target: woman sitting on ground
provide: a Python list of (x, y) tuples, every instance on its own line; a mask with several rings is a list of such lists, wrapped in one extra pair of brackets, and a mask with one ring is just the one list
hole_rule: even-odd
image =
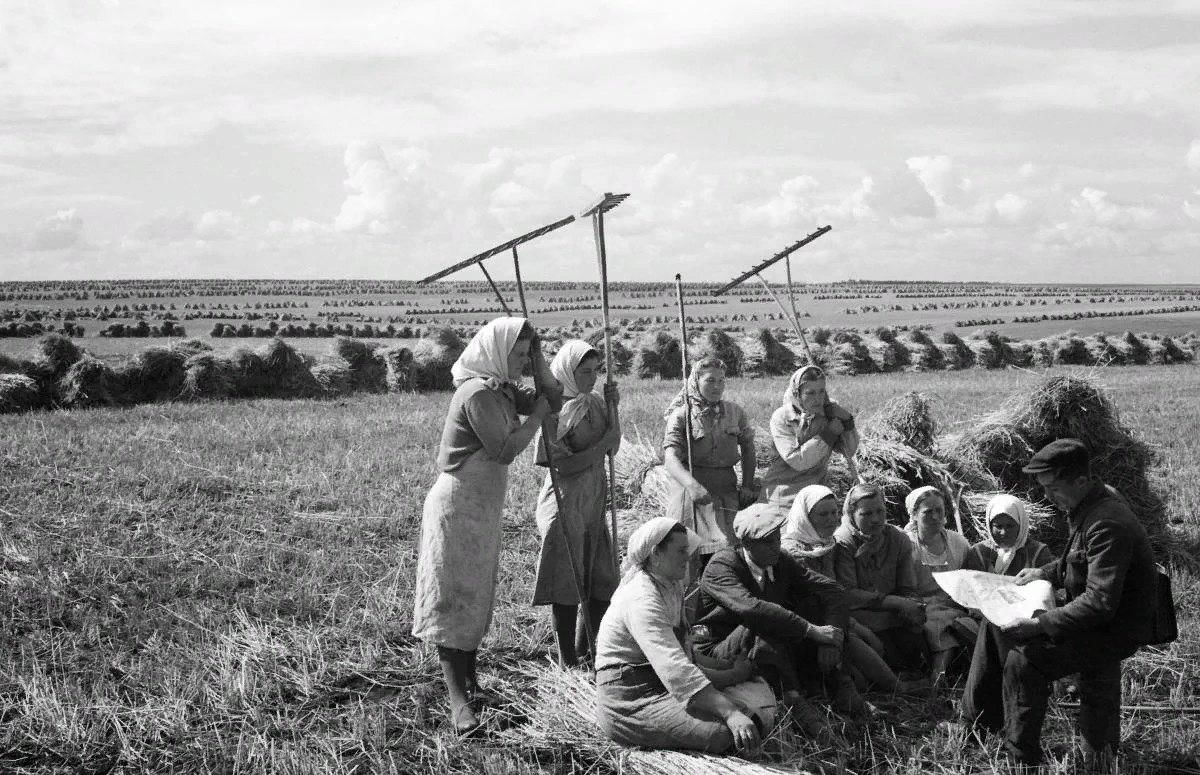
[(767, 500), (789, 508), (799, 491), (807, 485), (821, 483), (825, 478), (832, 455), (835, 449), (850, 458), (855, 454), (859, 441), (853, 417), (847, 410), (827, 399), (825, 373), (816, 365), (806, 365), (793, 374), (784, 393), (782, 406), (775, 410), (769, 423), (772, 439), (771, 458), (763, 478), (763, 486)]
[(885, 659), (893, 670), (913, 668), (920, 664), (924, 650), (921, 628), (925, 621), (924, 604), (919, 600), (912, 559), (913, 547), (903, 531), (888, 523), (883, 489), (873, 484), (856, 484), (846, 495), (841, 524), (835, 533), (834, 562), (835, 578), (847, 589), (853, 618), (873, 633), (883, 643)]
[[(556, 419), (547, 421), (559, 492), (556, 496), (548, 473), (538, 499), (536, 521), (542, 540), (533, 595), (533, 606), (550, 605), (561, 665), (574, 667), (580, 656), (589, 653), (589, 645), (618, 582), (613, 549), (605, 519), (606, 492), (605, 455), (618, 449), (622, 435), (618, 422), (610, 423), (606, 399), (592, 392), (604, 360), (598, 351), (582, 340), (566, 341), (550, 363), (550, 372), (563, 387), (564, 404)], [(615, 383), (604, 386), (607, 402), (616, 405), (620, 398)], [(537, 464), (548, 465), (544, 449), (539, 445)], [(577, 616), (580, 603), (588, 605), (582, 617)]]
[(966, 556), (963, 567), (967, 569), (1014, 576), (1022, 569), (1040, 567), (1053, 561), (1054, 556), (1049, 547), (1029, 536), (1030, 528), (1027, 509), (1020, 499), (1008, 494), (997, 494), (989, 500), (986, 511), (987, 538), (971, 546)]
[(962, 644), (953, 631), (953, 622), (967, 613), (965, 609), (955, 603), (933, 578), (932, 573), (962, 569), (969, 546), (967, 539), (959, 533), (947, 529), (947, 499), (937, 487), (925, 486), (913, 490), (906, 498), (905, 505), (910, 518), (905, 531), (913, 545), (913, 566), (919, 595), (925, 603), (926, 620), (923, 630), (930, 655), (931, 667), (930, 678), (935, 686), (940, 684), (953, 657)]
[(629, 538), (621, 582), (603, 619), (597, 639), (596, 673), (598, 722), (605, 734), (617, 743), (651, 748), (682, 749), (719, 753), (735, 750), (754, 754), (763, 736), (774, 724), (775, 698), (767, 682), (753, 677), (748, 662), (741, 661), (731, 670), (703, 670), (690, 659), (681, 644), (683, 588), (691, 555), (699, 545), (699, 537), (670, 517), (657, 517), (640, 526)]
[[(726, 372), (724, 363), (717, 358), (704, 357), (693, 365), (685, 388), (674, 399), (665, 413), (664, 466), (671, 478), (671, 491), (667, 515), (686, 525), (695, 523), (702, 542), (698, 551), (703, 560), (723, 548), (737, 543), (732, 531), (732, 521), (741, 507), (757, 501), (758, 493), (753, 481), (755, 470), (754, 433), (741, 407), (732, 401), (723, 400)], [(740, 462), (743, 486), (739, 488), (735, 468)]]
[[(834, 558), (835, 532), (840, 523), (841, 516), (834, 491), (823, 485), (813, 484), (801, 489), (793, 502), (783, 534), (782, 550), (812, 570), (830, 578), (836, 578)], [(929, 687), (928, 681), (902, 681), (883, 659), (884, 646), (877, 636), (851, 617), (844, 650), (845, 668), (862, 692), (872, 687), (887, 691), (918, 691)]]

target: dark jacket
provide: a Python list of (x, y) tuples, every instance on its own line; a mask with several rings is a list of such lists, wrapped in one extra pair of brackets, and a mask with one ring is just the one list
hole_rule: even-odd
[(1155, 562), (1146, 532), (1122, 497), (1097, 479), (1092, 489), (1067, 517), (1071, 536), (1061, 559), (1045, 564), (1041, 569), (1054, 586), (1064, 588), (1068, 603), (1039, 615), (1039, 621), (1050, 636), (1057, 640), (1068, 638), (1106, 639), (1128, 645), (1130, 654), (1137, 646), (1151, 641), (1157, 580)]
[(810, 623), (806, 616), (813, 618), (815, 624), (836, 626), (845, 630), (849, 624), (843, 587), (835, 581), (810, 570), (783, 551), (773, 570), (774, 581), (767, 581), (761, 589), (738, 548), (726, 548), (713, 555), (703, 572), (700, 584), (700, 615), (697, 624), (707, 626), (714, 640), (721, 641), (740, 625), (744, 625), (756, 635), (766, 639), (797, 642), (806, 637)]

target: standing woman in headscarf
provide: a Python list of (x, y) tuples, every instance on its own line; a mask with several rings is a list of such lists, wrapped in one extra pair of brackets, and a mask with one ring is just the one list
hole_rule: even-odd
[(619, 744), (651, 748), (697, 750), (718, 754), (735, 749), (749, 754), (757, 750), (760, 740), (773, 727), (776, 701), (770, 686), (760, 678), (753, 678), (749, 662), (741, 661), (733, 669), (708, 671), (695, 664), (683, 647), (682, 597), (691, 554), (699, 547), (700, 538), (671, 517), (652, 518), (630, 534), (620, 583), (601, 624), (597, 640), (596, 672), (597, 692), (597, 722), (607, 736)]
[(883, 489), (873, 484), (856, 484), (848, 491), (844, 504), (841, 524), (835, 532), (834, 565), (836, 579), (847, 589), (853, 618), (875, 634), (884, 645), (886, 661), (894, 669), (914, 667), (920, 660), (924, 650), (921, 629), (924, 622), (924, 605), (918, 597), (912, 558), (913, 548), (903, 531), (888, 523)]
[(1002, 493), (994, 496), (989, 500), (986, 511), (987, 538), (970, 547), (963, 568), (1011, 576), (1015, 576), (1021, 569), (1040, 567), (1052, 561), (1054, 556), (1048, 547), (1029, 536), (1030, 528), (1027, 510), (1023, 502), (1012, 495)]
[[(664, 466), (672, 480), (668, 513), (683, 525), (691, 525), (695, 514), (696, 528), (703, 542), (698, 553), (704, 558), (727, 546), (737, 545), (731, 524), (740, 507), (757, 501), (757, 489), (754, 485), (755, 462), (754, 435), (743, 410), (734, 402), (724, 400), (726, 370), (723, 361), (713, 357), (704, 357), (692, 366), (685, 389), (674, 398), (665, 415)], [(740, 462), (743, 486), (739, 488), (734, 467)], [(689, 447), (693, 471), (688, 470)], [(688, 432), (689, 414), (691, 437)]]
[[(809, 568), (829, 578), (836, 578), (835, 559), (835, 533), (841, 521), (839, 506), (833, 491), (824, 485), (812, 484), (801, 489), (792, 504), (783, 534), (782, 549)], [(845, 656), (846, 668), (862, 691), (872, 686), (887, 691), (913, 691), (928, 688), (928, 681), (901, 681), (884, 660), (884, 645), (874, 633), (853, 619), (855, 611), (851, 610), (850, 626), (846, 634)], [(853, 598), (862, 603), (863, 596), (846, 595)]]
[(762, 481), (767, 499), (789, 507), (799, 491), (807, 485), (820, 483), (824, 480), (832, 454), (836, 450), (851, 458), (856, 452), (859, 440), (853, 417), (847, 410), (827, 398), (825, 373), (816, 365), (806, 365), (793, 374), (784, 392), (782, 405), (771, 415), (770, 426), (773, 442), (770, 461)]
[[(551, 361), (550, 372), (563, 387), (564, 403), (557, 418), (546, 425), (553, 438), (550, 445), (558, 479), (562, 511), (560, 514), (549, 473), (539, 495), (536, 518), (542, 540), (532, 604), (550, 605), (561, 665), (575, 666), (579, 655), (588, 652), (588, 633), (584, 618), (578, 617), (578, 606), (586, 603), (591, 624), (597, 628), (617, 584), (613, 547), (605, 521), (606, 490), (605, 455), (618, 449), (622, 434), (618, 423), (609, 423), (607, 400), (616, 406), (620, 398), (615, 384), (605, 385), (605, 399), (592, 392), (604, 362), (599, 352), (582, 340), (567, 341)], [(544, 466), (549, 464), (539, 444), (537, 463)], [(582, 600), (574, 574), (578, 573), (587, 600)]]
[(967, 613), (937, 583), (931, 573), (962, 569), (969, 547), (969, 541), (958, 532), (946, 529), (948, 505), (945, 495), (936, 487), (924, 486), (911, 491), (904, 501), (909, 518), (905, 531), (913, 545), (913, 565), (918, 593), (926, 605), (926, 619), (923, 630), (931, 658), (931, 680), (935, 686), (940, 684), (955, 652), (962, 643), (955, 637), (952, 627), (954, 620)]
[[(455, 731), (466, 734), (479, 725), (470, 703), (477, 691), (476, 652), (491, 623), (500, 549), (501, 525), (509, 465), (534, 437), (540, 423), (557, 399), (558, 386), (546, 369), (535, 332), (524, 318), (500, 318), (487, 324), (474, 336), (451, 369), (456, 391), (449, 406), (437, 458), (439, 474), (424, 503), (413, 615), (413, 635), (437, 646)], [(542, 395), (519, 384), (523, 373), (531, 366)]]

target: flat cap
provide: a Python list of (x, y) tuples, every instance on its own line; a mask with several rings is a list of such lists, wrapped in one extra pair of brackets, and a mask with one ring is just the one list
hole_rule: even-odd
[(772, 533), (780, 529), (787, 519), (788, 511), (775, 504), (763, 503), (756, 503), (737, 513), (733, 521), (733, 531), (738, 540), (759, 540), (767, 537)]
[(1087, 448), (1080, 440), (1073, 438), (1062, 438), (1048, 443), (1032, 456), (1028, 463), (1022, 468), (1023, 472), (1032, 474), (1087, 469), (1089, 462), (1089, 453)]

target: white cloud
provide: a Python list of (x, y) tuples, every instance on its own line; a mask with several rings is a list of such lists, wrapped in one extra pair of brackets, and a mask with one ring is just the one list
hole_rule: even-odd
[(1193, 140), (1186, 155), (1186, 163), (1189, 169), (1195, 171), (1200, 171), (1200, 138)]
[(227, 240), (233, 238), (241, 223), (240, 219), (228, 210), (212, 210), (204, 213), (197, 219), (195, 227), (195, 236), (204, 240)]
[(1028, 213), (1030, 203), (1028, 199), (1012, 192), (1008, 192), (994, 202), (994, 209), (1001, 220), (1010, 223), (1016, 223), (1022, 221)]
[(75, 209), (68, 209), (59, 211), (38, 223), (30, 237), (28, 245), (30, 250), (39, 251), (58, 250), (76, 246), (82, 241), (83, 221)]
[(356, 142), (348, 146), (344, 155), (347, 177), (344, 184), (348, 193), (334, 221), (335, 228), (340, 231), (381, 235), (418, 228), (421, 224), (421, 216), (432, 211), (436, 204), (434, 190), (426, 178), (430, 161), (429, 152), (413, 147), (386, 150), (376, 143)]
[(242, 205), (247, 208), (252, 208), (256, 207), (261, 203), (263, 198), (261, 194), (256, 194), (245, 198), (242, 201)]

